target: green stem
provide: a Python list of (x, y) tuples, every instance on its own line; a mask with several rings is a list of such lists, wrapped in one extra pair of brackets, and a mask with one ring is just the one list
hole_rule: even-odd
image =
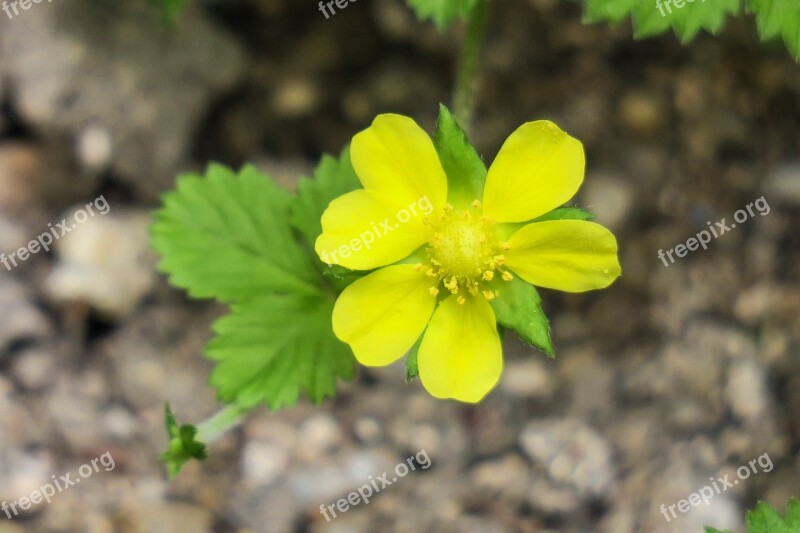
[(207, 445), (217, 439), (242, 422), (246, 411), (234, 405), (228, 405), (210, 418), (197, 425), (197, 440)]
[(468, 135), (474, 112), (475, 95), (478, 84), (477, 74), (479, 69), (480, 57), (486, 33), (488, 14), (488, 0), (477, 0), (475, 5), (471, 11), (467, 21), (467, 27), (462, 50), (454, 92), (454, 113), (459, 123)]

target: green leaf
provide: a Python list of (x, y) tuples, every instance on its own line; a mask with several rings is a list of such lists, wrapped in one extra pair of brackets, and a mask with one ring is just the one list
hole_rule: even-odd
[(167, 465), (169, 479), (174, 478), (189, 460), (194, 459), (201, 461), (206, 460), (208, 453), (205, 444), (196, 440), (197, 429), (192, 425), (186, 424), (179, 427), (169, 404), (165, 405), (165, 426), (170, 440), (168, 450), (160, 456), (160, 460)]
[(726, 530), (726, 531), (715, 529), (716, 528), (706, 526), (704, 529), (705, 533), (731, 533), (731, 532)]
[(449, 201), (454, 204), (467, 205), (476, 199), (482, 199), (487, 170), (485, 165), (450, 111), (444, 105), (440, 105), (440, 111), (437, 121), (437, 127), (434, 142), (439, 158), (447, 176)]
[(179, 178), (176, 190), (163, 195), (163, 206), (155, 215), (155, 222), (151, 230), (153, 247), (161, 254), (160, 270), (168, 274), (173, 285), (187, 290), (193, 298), (215, 297), (224, 302), (240, 301), (266, 292), (300, 292), (313, 294), (321, 291), (318, 285), (319, 277), (308, 254), (297, 242), (288, 221), (291, 195), (253, 167), (245, 167), (238, 175), (221, 165), (210, 165), (205, 176), (185, 175)]
[(606, 21), (616, 23), (628, 16), (632, 18), (634, 33), (638, 39), (663, 33), (671, 28), (683, 43), (691, 42), (702, 29), (716, 35), (721, 30), (728, 16), (737, 14), (740, 9), (740, 0), (657, 0), (585, 0), (584, 21), (589, 22)]
[(782, 518), (778, 512), (770, 506), (763, 502), (759, 502), (755, 508), (747, 513), (746, 518), (748, 533), (797, 533), (800, 529), (800, 500), (792, 499), (788, 504), (785, 518)]
[(541, 306), (541, 300), (536, 288), (515, 276), (510, 282), (501, 281), (496, 282), (493, 288), (497, 289), (499, 295), (490, 302), (500, 325), (516, 331), (522, 340), (536, 347), (550, 357), (555, 357), (555, 350), (551, 340), (549, 322)]
[(263, 402), (276, 409), (296, 403), (301, 390), (305, 391), (312, 401), (319, 402), (336, 392), (337, 376), (348, 381), (353, 375), (355, 360), (350, 348), (334, 336), (331, 323), (333, 297), (320, 295), (314, 296), (295, 294), (262, 294), (246, 302), (234, 304), (231, 314), (218, 320), (213, 327), (217, 335), (206, 347), (206, 354), (218, 363), (211, 377), (211, 383), (217, 390), (220, 399), (246, 409)]
[(407, 2), (414, 10), (419, 20), (432, 20), (439, 31), (445, 31), (457, 18), (466, 19), (470, 12), (477, 2), (477, 0), (407, 0)]
[(749, 10), (755, 13), (759, 34), (762, 40), (777, 38), (782, 38), (796, 61), (800, 61), (800, 2), (793, 0), (747, 0), (747, 6)]

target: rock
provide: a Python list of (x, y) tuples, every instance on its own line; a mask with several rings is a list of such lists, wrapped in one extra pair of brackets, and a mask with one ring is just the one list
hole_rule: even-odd
[(4, 211), (19, 212), (38, 204), (38, 200), (46, 186), (44, 158), (41, 149), (29, 143), (16, 142), (12, 143), (0, 144), (0, 206)]
[(7, 275), (0, 275), (0, 306), (4, 311), (4, 318), (0, 323), (0, 360), (2, 360), (4, 353), (14, 346), (24, 341), (36, 340), (49, 336), (52, 332), (50, 324), (44, 315), (31, 301), (31, 297), (23, 285)]
[(605, 438), (593, 429), (577, 419), (552, 419), (530, 423), (524, 427), (520, 435), (520, 445), (528, 457), (537, 465), (545, 469), (551, 481), (571, 487), (582, 498), (604, 498), (609, 496), (615, 484), (616, 475), (611, 455), (612, 450)]
[(296, 453), (303, 461), (312, 461), (328, 455), (339, 447), (342, 443), (342, 437), (338, 422), (332, 416), (325, 414), (317, 414), (305, 421), (300, 427)]
[(649, 92), (634, 91), (626, 93), (619, 105), (619, 115), (622, 122), (636, 134), (641, 135), (653, 135), (662, 129), (666, 124), (666, 107), (664, 102)]
[(241, 470), (244, 481), (253, 487), (262, 487), (270, 485), (287, 472), (289, 464), (289, 453), (283, 448), (274, 444), (255, 441), (249, 441), (244, 445), (241, 455)]
[(521, 361), (514, 360), (506, 362), (500, 385), (503, 390), (513, 397), (533, 399), (539, 401), (548, 401), (554, 396), (556, 385), (552, 373), (545, 362), (538, 357)]
[(766, 415), (769, 409), (769, 393), (766, 381), (766, 374), (763, 367), (759, 364), (757, 360), (749, 358), (737, 361), (731, 366), (728, 372), (728, 378), (725, 388), (725, 397), (734, 415), (748, 424), (753, 424)]
[(587, 177), (581, 193), (583, 200), (581, 204), (596, 215), (596, 222), (604, 225), (613, 230), (621, 230), (633, 206), (634, 191), (624, 180), (612, 175), (594, 174)]
[(483, 493), (487, 493), (491, 497), (496, 497), (514, 502), (523, 502), (531, 491), (529, 467), (523, 459), (515, 454), (510, 454), (498, 459), (484, 462), (477, 465), (471, 472), (472, 484)]
[(112, 171), (146, 197), (151, 198), (171, 186), (176, 172), (189, 156), (195, 130), (207, 112), (210, 104), (239, 81), (244, 73), (243, 52), (232, 39), (211, 25), (198, 10), (188, 9), (176, 27), (167, 31), (152, 8), (140, 3), (109, 4), (98, 10), (91, 0), (78, 0), (66, 3), (52, 3), (32, 16), (19, 17), (5, 27), (0, 38), (5, 52), (4, 71), (15, 91), (11, 95), (11, 103), (23, 121), (37, 130), (60, 133), (66, 145), (77, 150), (76, 158), (88, 168), (96, 170), (108, 165)]
[(210, 511), (192, 505), (180, 503), (149, 505), (139, 518), (139, 527), (135, 529), (135, 533), (189, 531), (193, 533), (209, 533), (213, 531), (213, 517)]
[(41, 348), (35, 348), (26, 350), (17, 356), (16, 356), (12, 364), (12, 375), (24, 388), (31, 391), (35, 391), (43, 389), (54, 383), (57, 376), (56, 369), (56, 356), (55, 351)]
[(322, 99), (318, 89), (319, 85), (308, 79), (296, 78), (282, 81), (275, 90), (272, 101), (273, 109), (278, 116), (284, 118), (295, 118), (311, 114), (319, 106)]
[(800, 162), (786, 162), (772, 171), (767, 177), (763, 186), (765, 192), (764, 196), (767, 201), (795, 208), (800, 207)]
[[(149, 246), (148, 228), (150, 221), (150, 215), (144, 211), (116, 212), (112, 210), (108, 202), (106, 214), (96, 213), (81, 223), (73, 222), (73, 230), (54, 243), (60, 260), (47, 279), (47, 289), (52, 298), (59, 303), (75, 301), (86, 303), (108, 317), (117, 319), (130, 315), (144, 296), (152, 290), (155, 284), (155, 258)], [(82, 212), (86, 208), (77, 208), (65, 216), (68, 226)]]

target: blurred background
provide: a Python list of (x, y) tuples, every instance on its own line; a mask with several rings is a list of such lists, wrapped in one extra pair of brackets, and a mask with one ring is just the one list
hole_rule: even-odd
[[(751, 19), (737, 19), (718, 38), (704, 36), (685, 48), (671, 35), (635, 43), (629, 26), (583, 26), (578, 3), (553, 0), (493, 0), (472, 141), (488, 163), (513, 129), (528, 120), (550, 118), (586, 145), (587, 179), (577, 199), (618, 235), (624, 276), (607, 290), (576, 296), (542, 290), (559, 356), (552, 361), (508, 335), (503, 382), (477, 407), (433, 400), (418, 383), (404, 384), (404, 366), (364, 370), (331, 401), (273, 413), (258, 408), (241, 426), (213, 444), (209, 461), (189, 466), (171, 483), (157, 457), (166, 445), (162, 407), (169, 400), (181, 422), (199, 422), (220, 408), (206, 382), (212, 365), (201, 356), (213, 319), (226, 311), (213, 303), (191, 301), (157, 274), (147, 240), (149, 215), (178, 172), (200, 170), (212, 159), (236, 166), (250, 160), (291, 189), (298, 176), (309, 175), (322, 152), (336, 153), (381, 111), (411, 115), (431, 133), (440, 101), (448, 104), (462, 27), (444, 35), (417, 21), (400, 0), (359, 0), (327, 20), (312, 0), (230, 0), (193, 3), (172, 29), (139, 2), (71, 0), (37, 4), (10, 20), (0, 13), (0, 251), (9, 254), (102, 194), (111, 213), (90, 218), (47, 253), (38, 253), (11, 271), (0, 269), (0, 500), (13, 501), (109, 451), (116, 464), (10, 521), (0, 514), (0, 532), (526, 532), (700, 532), (705, 524), (742, 531), (744, 511), (763, 499), (782, 509), (790, 496), (800, 496), (800, 129), (800, 70), (781, 45), (759, 45)], [(763, 196), (771, 208), (666, 268), (657, 255)], [(328, 523), (319, 511), (424, 449), (431, 468), (416, 471)], [(766, 453), (774, 465), (668, 522), (659, 511), (750, 462)]]

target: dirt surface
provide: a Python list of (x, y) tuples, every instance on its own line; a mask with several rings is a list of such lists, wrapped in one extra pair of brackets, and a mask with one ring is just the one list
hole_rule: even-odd
[[(608, 290), (576, 296), (542, 290), (559, 357), (552, 361), (508, 335), (502, 384), (476, 407), (434, 400), (417, 383), (405, 384), (403, 366), (364, 370), (330, 402), (273, 413), (259, 408), (238, 428), (211, 446), (211, 458), (168, 482), (157, 457), (167, 444), (161, 417), (168, 400), (183, 421), (201, 421), (219, 408), (206, 382), (212, 365), (201, 354), (221, 306), (190, 300), (156, 273), (146, 234), (150, 212), (179, 171), (199, 169), (214, 159), (236, 166), (251, 160), (288, 187), (312, 170), (322, 152), (336, 153), (381, 111), (409, 114), (431, 132), (440, 102), (448, 103), (461, 27), (444, 36), (415, 20), (399, 0), (362, 0), (326, 21), (312, 0), (210, 1), (193, 6), (172, 30), (136, 2), (73, 0), (38, 4), (12, 20), (0, 17), (0, 251), (9, 253), (102, 196), (111, 208), (107, 215), (90, 217), (49, 253), (38, 253), (11, 270), (0, 268), (0, 501), (15, 501), (52, 480), (104, 456), (114, 458), (78, 484), (9, 521), (0, 511), (0, 532), (480, 532), (699, 532), (705, 524), (742, 532), (744, 511), (760, 499), (782, 508), (790, 496), (800, 496), (800, 69), (780, 46), (760, 46), (751, 20), (736, 20), (718, 37), (703, 36), (685, 48), (672, 35), (636, 43), (627, 27), (583, 26), (578, 3), (549, 0), (496, 0), (491, 17), (473, 141), (486, 161), (491, 161), (505, 137), (523, 122), (548, 117), (586, 145), (588, 174), (576, 202), (591, 209), (619, 238), (623, 277)], [(327, 522), (319, 507), (336, 501), (402, 463), (417, 467), (363, 503)], [(707, 245), (665, 266), (657, 252), (671, 249), (750, 204), (750, 215)], [(731, 486), (668, 522), (660, 511), (727, 476)]]

